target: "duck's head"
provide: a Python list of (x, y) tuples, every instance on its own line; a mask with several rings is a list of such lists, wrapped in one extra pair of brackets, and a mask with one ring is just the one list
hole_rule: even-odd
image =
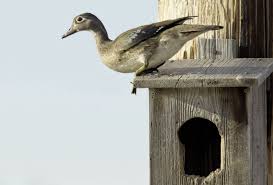
[(65, 38), (71, 35), (80, 31), (92, 31), (96, 33), (96, 32), (101, 31), (106, 32), (106, 31), (101, 21), (94, 15), (90, 13), (86, 13), (79, 15), (74, 18), (73, 21), (72, 25), (68, 31), (61, 37), (64, 38)]

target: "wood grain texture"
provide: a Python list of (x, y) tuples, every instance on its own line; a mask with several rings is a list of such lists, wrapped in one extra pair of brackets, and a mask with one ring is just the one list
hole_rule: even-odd
[[(185, 89), (150, 89), (150, 139), (151, 143), (150, 147), (151, 165), (151, 185), (230, 185), (250, 185), (251, 178), (250, 175), (250, 145), (249, 143), (251, 135), (248, 134), (247, 115), (245, 107), (245, 94), (243, 88), (187, 88)], [(177, 132), (182, 125), (189, 119), (199, 117), (209, 120), (214, 123), (217, 127), (221, 136), (221, 168), (213, 172), (207, 177), (201, 177), (185, 175), (184, 168), (184, 147), (179, 141)]]
[[(237, 45), (238, 56), (246, 58), (253, 57), (264, 57), (268, 58), (273, 57), (273, 1), (271, 0), (188, 0), (158, 0), (159, 19), (163, 20), (191, 15), (196, 15), (200, 16), (189, 23), (198, 24), (215, 24), (224, 26), (225, 28), (220, 31), (212, 31), (202, 35), (198, 38), (207, 38), (234, 39)], [(205, 44), (200, 44), (200, 39), (195, 39), (195, 40), (188, 42), (185, 46), (173, 59), (214, 58), (220, 58), (217, 53), (209, 43), (205, 45), (207, 49), (202, 49)], [(267, 106), (267, 118), (271, 115), (271, 119), (268, 119), (267, 129), (268, 174), (268, 185), (273, 185), (273, 143), (272, 102), (270, 100), (271, 104)], [(170, 87), (177, 87), (183, 77), (179, 76), (172, 76), (166, 79), (166, 84), (162, 85), (160, 79), (156, 78), (147, 79), (141, 81), (141, 85), (150, 84), (155, 83), (154, 88), (167, 86)], [(268, 100), (272, 99), (273, 84), (271, 86), (267, 88)], [(183, 85), (191, 87), (192, 82), (186, 80)], [(213, 80), (209, 78), (208, 83), (211, 87), (211, 84), (215, 84)], [(201, 79), (200, 85), (206, 84)], [(226, 44), (227, 48), (231, 48), (229, 44)], [(271, 84), (273, 83), (268, 80), (267, 84)], [(163, 79), (165, 77), (158, 77)]]
[(269, 185), (273, 184), (273, 123), (272, 125), (273, 117), (273, 107), (272, 109), (273, 101), (273, 89), (272, 91), (273, 85), (273, 75), (271, 75), (270, 78), (267, 79), (267, 115), (267, 155), (268, 161), (267, 165), (268, 171), (268, 185)]
[(267, 140), (266, 136), (267, 132), (267, 107), (266, 86), (266, 82), (259, 87), (253, 87), (248, 89), (246, 97), (247, 112), (248, 118), (247, 117), (248, 126), (248, 130), (250, 138), (249, 142), (250, 150), (250, 169), (251, 185), (267, 185), (267, 177), (268, 173), (267, 168)]
[[(196, 45), (196, 58), (199, 59), (212, 59), (229, 58), (227, 59), (233, 58), (237, 58), (238, 56), (238, 49), (237, 45), (236, 40), (230, 39), (211, 39), (199, 38), (195, 40), (197, 41)], [(195, 57), (191, 57), (189, 58), (193, 58)], [(188, 57), (183, 57), (186, 58)]]
[(169, 61), (158, 69), (160, 73), (156, 74), (150, 74), (142, 76), (137, 77), (134, 82), (137, 88), (173, 88), (196, 87), (249, 87), (255, 85), (260, 85), (269, 77), (273, 70), (273, 59), (245, 59), (238, 58), (234, 59), (218, 59), (214, 60), (210, 59), (190, 60), (183, 60)]
[(241, 28), (238, 35), (238, 39), (240, 48), (240, 57), (272, 57), (272, 53), (273, 49), (272, 47), (273, 41), (272, 33), (273, 29), (273, 23), (272, 19), (273, 15), (273, 5), (272, 0), (240, 0), (241, 7), (240, 8), (240, 24), (239, 22)]
[[(198, 0), (158, 0), (159, 20), (166, 20), (171, 18), (175, 18), (192, 15), (200, 16), (189, 22), (195, 24), (220, 25), (224, 26), (224, 29), (220, 31), (211, 31), (198, 37), (209, 38), (235, 39), (237, 43), (239, 53), (239, 57), (272, 57), (273, 47), (272, 49), (273, 39), (273, 4), (272, 0)], [(195, 40), (188, 42), (182, 50), (173, 59), (197, 58), (197, 41)]]
[[(240, 5), (238, 0), (223, 0), (219, 1), (213, 0), (158, 0), (159, 14), (159, 20), (164, 20), (172, 18), (182, 17), (192, 15), (198, 16), (199, 17), (194, 19), (189, 23), (195, 24), (218, 25), (224, 26), (224, 29), (220, 31), (211, 31), (201, 35), (200, 37), (207, 38), (235, 39), (237, 38), (236, 33), (238, 33), (239, 27), (238, 23), (240, 18), (239, 13), (239, 9)], [(197, 43), (195, 38), (195, 40), (188, 42), (181, 51), (173, 59), (197, 58)]]

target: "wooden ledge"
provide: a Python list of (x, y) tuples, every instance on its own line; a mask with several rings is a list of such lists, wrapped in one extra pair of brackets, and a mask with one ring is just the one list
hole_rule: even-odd
[(273, 71), (273, 58), (236, 58), (234, 59), (209, 59), (187, 60), (182, 60), (168, 61), (162, 66), (158, 68), (159, 72), (158, 73), (148, 74), (136, 77), (134, 81), (136, 88), (177, 88), (200, 87), (249, 87), (257, 85), (261, 85), (265, 80)]

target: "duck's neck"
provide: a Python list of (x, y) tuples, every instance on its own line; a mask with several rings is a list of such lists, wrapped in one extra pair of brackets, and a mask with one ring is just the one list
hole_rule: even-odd
[(105, 29), (105, 31), (100, 30), (100, 31), (95, 32), (95, 36), (97, 44), (101, 45), (106, 43), (112, 40), (109, 39), (109, 38), (107, 33)]
[(105, 29), (104, 25), (100, 22), (97, 26), (95, 30), (92, 31), (95, 33), (95, 37), (97, 45), (99, 50), (104, 50), (108, 46), (111, 41), (108, 36), (107, 30)]

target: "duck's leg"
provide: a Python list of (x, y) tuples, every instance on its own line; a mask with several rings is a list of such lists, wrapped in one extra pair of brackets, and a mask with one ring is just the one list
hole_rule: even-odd
[(148, 65), (146, 62), (143, 66), (138, 69), (135, 73), (136, 76), (140, 76), (146, 69)]
[(152, 68), (148, 69), (142, 72), (141, 75), (144, 74), (155, 73), (153, 72), (158, 73), (159, 72), (157, 68)]
[(136, 70), (135, 74), (136, 76), (140, 76), (147, 68), (149, 64), (148, 60), (149, 60), (147, 56), (142, 55), (140, 58), (140, 60), (143, 64), (143, 66), (142, 66), (137, 70)]
[(139, 72), (141, 73), (136, 76), (138, 76), (144, 74), (155, 73), (153, 72), (158, 73), (159, 72), (158, 68), (165, 64), (165, 60), (164, 62), (157, 66), (153, 68), (145, 69), (146, 70)]
[[(138, 76), (139, 76), (145, 71), (148, 66), (148, 64), (147, 60), (145, 60), (144, 65), (138, 69), (135, 73), (135, 77)], [(131, 93), (133, 94), (136, 94), (137, 91), (135, 86), (134, 82), (130, 82), (134, 85), (133, 86)]]

